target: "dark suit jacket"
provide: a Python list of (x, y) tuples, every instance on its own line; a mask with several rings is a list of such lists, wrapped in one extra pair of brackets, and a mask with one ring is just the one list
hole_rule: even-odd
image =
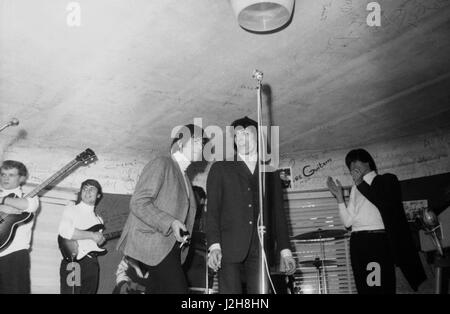
[[(249, 182), (250, 171), (243, 161), (221, 161), (213, 164), (208, 175), (207, 184), (207, 196), (206, 231), (208, 246), (214, 243), (220, 243), (222, 251), (223, 261), (234, 263), (242, 262), (248, 253), (253, 232), (256, 230), (256, 220), (254, 207), (248, 207), (252, 202), (253, 198)], [(290, 248), (287, 224), (283, 207), (283, 194), (279, 172), (266, 173), (266, 192), (264, 225), (266, 226), (266, 252), (269, 258), (269, 265), (277, 262), (276, 258), (279, 258), (279, 252), (283, 249)]]
[(396, 176), (392, 174), (386, 174), (382, 175), (377, 175), (370, 186), (364, 181), (357, 186), (358, 190), (372, 203), (377, 207), (380, 212), (387, 234), (392, 255), (396, 264), (402, 271), (412, 288), (416, 290), (421, 283), (426, 279), (426, 276), (417, 250), (413, 242), (410, 229), (407, 221), (403, 206), (400, 185)]
[[(167, 255), (175, 244), (176, 239), (171, 230), (171, 224), (176, 219), (184, 223), (191, 235), (196, 211), (195, 197), (189, 181), (189, 198), (188, 196), (182, 173), (177, 163), (170, 157), (159, 157), (148, 163), (142, 171), (130, 202), (130, 213), (116, 249), (121, 251), (126, 255), (151, 266), (159, 264)], [(183, 263), (185, 259), (188, 249), (184, 249), (181, 254)]]

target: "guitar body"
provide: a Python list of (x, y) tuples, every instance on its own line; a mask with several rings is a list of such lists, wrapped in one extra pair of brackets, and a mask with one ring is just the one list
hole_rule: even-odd
[[(99, 247), (94, 241), (89, 239), (83, 240), (71, 240), (58, 236), (58, 245), (61, 253), (64, 259), (68, 261), (78, 261), (88, 255), (93, 256), (97, 256), (106, 254), (108, 252), (106, 250)], [(97, 224), (84, 231), (99, 232), (105, 229), (105, 226), (102, 224)]]
[(30, 222), (34, 217), (33, 213), (24, 212), (20, 214), (12, 214), (4, 215), (0, 216), (0, 251), (4, 249), (9, 246), (15, 235), (16, 229), (21, 225)]

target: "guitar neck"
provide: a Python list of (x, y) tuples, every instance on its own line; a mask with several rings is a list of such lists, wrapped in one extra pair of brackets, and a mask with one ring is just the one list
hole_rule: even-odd
[(35, 196), (44, 189), (60, 178), (64, 175), (71, 171), (74, 167), (75, 167), (80, 163), (75, 159), (73, 160), (67, 164), (57, 172), (42, 183), (35, 188), (30, 192), (25, 195), (25, 197), (33, 197)]

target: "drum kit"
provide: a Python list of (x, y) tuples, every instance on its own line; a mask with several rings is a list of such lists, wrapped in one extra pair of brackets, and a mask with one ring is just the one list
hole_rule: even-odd
[(307, 267), (315, 267), (317, 270), (317, 278), (319, 286), (318, 287), (319, 294), (328, 294), (328, 289), (326, 267), (332, 266), (336, 266), (337, 262), (333, 260), (326, 259), (325, 252), (325, 242), (329, 241), (333, 241), (346, 238), (349, 234), (346, 230), (336, 229), (318, 229), (318, 230), (301, 234), (293, 237), (292, 239), (297, 242), (306, 243), (314, 243), (316, 242), (320, 244), (320, 255), (313, 260), (308, 260), (299, 262), (300, 266)]

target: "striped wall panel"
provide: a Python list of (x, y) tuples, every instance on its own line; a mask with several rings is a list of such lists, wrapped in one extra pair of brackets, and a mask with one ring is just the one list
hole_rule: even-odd
[[(290, 191), (285, 194), (285, 209), (288, 221), (292, 247), (294, 251), (293, 253), (298, 265), (297, 271), (295, 275), (295, 284), (297, 293), (306, 294), (333, 293), (331, 294), (347, 294), (356, 293), (350, 262), (349, 247), (349, 240), (348, 236), (343, 239), (323, 241), (311, 241), (307, 242), (295, 240), (295, 236), (318, 230), (336, 229), (345, 230), (340, 220), (336, 201), (329, 192), (322, 190), (316, 191)], [(319, 269), (311, 265), (302, 264), (302, 262), (313, 261), (317, 259), (330, 261), (333, 264)], [(348, 189), (345, 194), (348, 195)]]

